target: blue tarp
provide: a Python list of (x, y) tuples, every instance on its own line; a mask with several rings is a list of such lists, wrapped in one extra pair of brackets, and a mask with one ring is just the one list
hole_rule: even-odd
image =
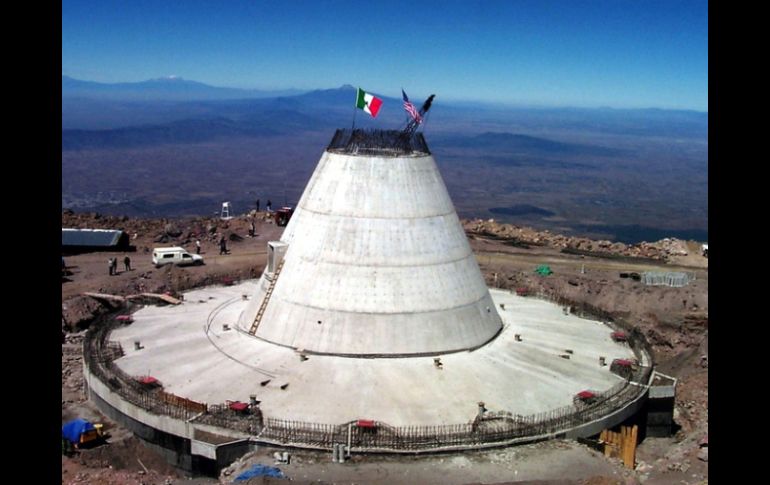
[(95, 427), (89, 421), (78, 418), (64, 424), (62, 427), (62, 436), (73, 443), (79, 443), (82, 434), (95, 429)]
[(275, 467), (266, 466), (266, 465), (255, 464), (250, 468), (236, 477), (234, 481), (245, 481), (255, 477), (263, 476), (279, 478), (286, 478), (282, 471)]

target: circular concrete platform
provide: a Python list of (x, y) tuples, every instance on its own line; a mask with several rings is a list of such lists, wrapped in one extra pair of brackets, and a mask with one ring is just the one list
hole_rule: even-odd
[[(133, 324), (113, 330), (108, 340), (120, 343), (126, 354), (113, 362), (130, 376), (150, 375), (158, 379), (168, 393), (208, 404), (221, 404), (228, 400), (248, 402), (250, 395), (256, 394), (264, 417), (334, 425), (360, 419), (376, 420), (391, 426), (451, 425), (472, 422), (482, 401), (489, 412), (504, 412), (524, 416), (572, 405), (575, 394), (584, 390), (603, 392), (624, 381), (598, 362), (601, 355), (608, 363), (617, 358), (634, 359), (634, 353), (627, 345), (614, 342), (610, 337), (613, 330), (603, 323), (568, 314), (552, 303), (499, 290), (489, 290), (505, 326), (496, 338), (476, 350), (426, 357), (384, 358), (357, 358), (320, 355), (302, 355), (296, 350), (263, 341), (238, 330), (236, 324), (250, 296), (258, 293), (256, 279), (235, 286), (203, 288), (186, 293), (182, 305), (143, 308), (135, 313)], [(136, 351), (134, 341), (142, 343)]]

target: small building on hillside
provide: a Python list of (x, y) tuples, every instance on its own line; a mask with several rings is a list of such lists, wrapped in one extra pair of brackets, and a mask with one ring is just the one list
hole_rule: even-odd
[(136, 249), (129, 244), (129, 236), (123, 230), (91, 229), (82, 229), (62, 228), (62, 233), (61, 248), (62, 254), (74, 254), (101, 251), (133, 251)]

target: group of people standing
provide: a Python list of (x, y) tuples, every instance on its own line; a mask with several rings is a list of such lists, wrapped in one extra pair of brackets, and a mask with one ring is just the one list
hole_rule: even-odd
[[(224, 254), (228, 254), (226, 239), (224, 235), (222, 235), (220, 241), (219, 240), (220, 251), (220, 255)], [(202, 245), (201, 244), (200, 239), (196, 239), (195, 244), (196, 250), (196, 254), (201, 254), (201, 249)]]
[[(118, 257), (112, 257), (108, 259), (109, 275), (118, 275)], [(131, 261), (129, 256), (125, 256), (123, 261), (124, 263), (125, 271), (131, 271)]]
[[(267, 200), (266, 206), (266, 210), (267, 212), (271, 212), (272, 210), (272, 204), (270, 200)], [(260, 208), (260, 199), (257, 199), (256, 202), (256, 211), (259, 212)]]
[[(220, 255), (224, 254), (228, 254), (226, 238), (223, 234), (219, 242), (220, 250)], [(200, 239), (196, 239), (195, 244), (196, 250), (196, 254), (201, 254), (201, 249), (202, 245), (201, 244)]]

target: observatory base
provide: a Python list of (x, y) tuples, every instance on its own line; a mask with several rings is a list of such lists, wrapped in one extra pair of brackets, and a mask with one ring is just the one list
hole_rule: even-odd
[(243, 296), (257, 294), (257, 280), (234, 286), (205, 288), (185, 293), (183, 304), (173, 307), (147, 307), (135, 312), (133, 324), (113, 330), (107, 341), (120, 343), (125, 354), (113, 363), (130, 376), (153, 376), (162, 383), (164, 391), (199, 402), (218, 405), (229, 401), (249, 402), (250, 395), (256, 395), (264, 417), (324, 424), (339, 424), (361, 419), (397, 426), (455, 425), (472, 422), (478, 412), (478, 403), (482, 401), (487, 412), (505, 412), (525, 416), (573, 405), (573, 397), (584, 389), (603, 393), (623, 381), (598, 361), (603, 356), (608, 364), (617, 358), (634, 359), (634, 352), (626, 345), (614, 342), (610, 336), (612, 329), (601, 322), (578, 318), (552, 303), (499, 290), (489, 290), (505, 325), (496, 338), (476, 350), (427, 357), (387, 358), (358, 358), (324, 355), (301, 355), (298, 351), (263, 341), (235, 328), (239, 316), (248, 302)]

